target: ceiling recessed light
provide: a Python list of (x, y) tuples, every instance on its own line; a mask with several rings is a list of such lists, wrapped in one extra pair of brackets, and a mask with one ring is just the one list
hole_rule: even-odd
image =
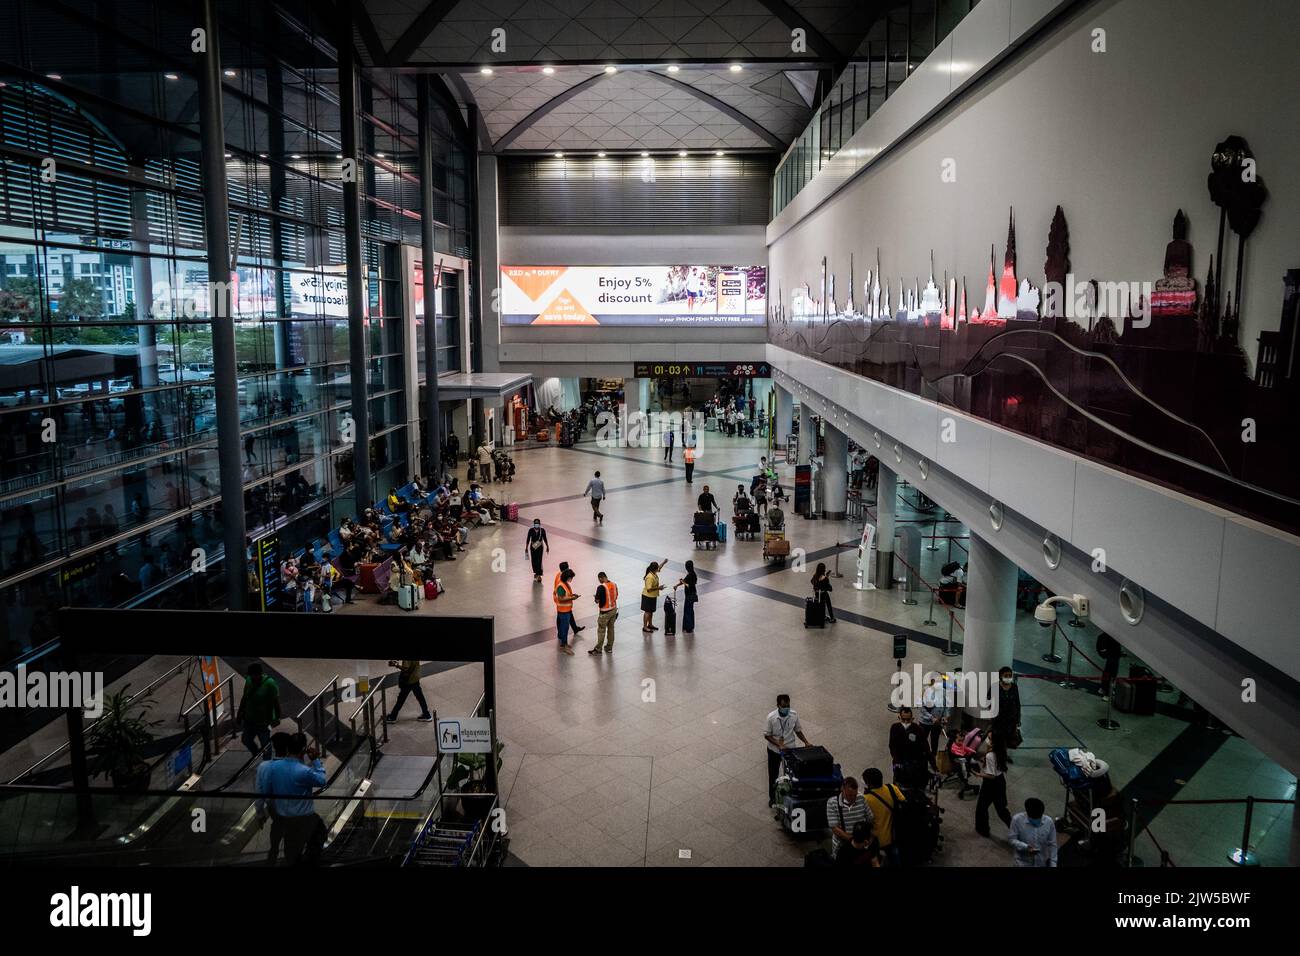
[(613, 74), (617, 72), (617, 67), (612, 65), (604, 67), (604, 72), (607, 74)]
[(259, 157), (264, 159), (267, 158), (267, 153), (263, 152), (259, 152)]
[(175, 81), (179, 79), (178, 74), (169, 72), (164, 74), (164, 78), (170, 81)]
[(549, 66), (543, 67), (542, 72), (547, 75), (551, 75), (555, 72), (553, 67)]
[(686, 151), (679, 151), (678, 154), (679, 157), (684, 158), (688, 155)]
[(720, 150), (715, 152), (715, 156), (719, 157), (723, 157), (725, 156), (725, 152)]
[(607, 157), (605, 152), (598, 152), (597, 156), (599, 157), (597, 158), (603, 158)]
[(679, 72), (680, 67), (676, 64), (672, 64), (667, 67), (667, 71), (670, 73), (675, 73)]
[(223, 71), (224, 76), (233, 78), (237, 75), (237, 71), (231, 69), (227, 69)]
[(642, 151), (640, 154), (642, 158), (648, 158), (650, 154), (646, 151)]
[(483, 75), (493, 75), (493, 69), (489, 67), (485, 66), (480, 69), (480, 73)]
[(558, 151), (553, 154), (555, 158), (560, 159), (564, 158), (564, 154), (562, 151)]
[(382, 159), (386, 157), (386, 154), (383, 152), (376, 152), (376, 157)]
[(224, 159), (230, 159), (232, 158), (232, 154), (228, 152), (224, 153)]
[(47, 73), (46, 76), (49, 79), (57, 81), (62, 80), (61, 74), (55, 73)]
[(335, 158), (340, 160), (344, 158), (342, 153), (337, 153)]
[(743, 71), (743, 66), (740, 64), (732, 64), (729, 68), (731, 72), (735, 73)]
[(296, 154), (292, 154), (291, 158), (295, 160), (299, 160), (303, 158), (301, 154), (298, 154), (294, 153)]

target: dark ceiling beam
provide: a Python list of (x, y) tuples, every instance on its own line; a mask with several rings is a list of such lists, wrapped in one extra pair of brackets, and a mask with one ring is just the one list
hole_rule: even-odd
[(780, 137), (768, 130), (751, 117), (722, 100), (685, 82), (661, 73), (650, 71), (648, 75), (662, 82), (681, 89), (722, 112), (767, 142), (776, 149), (784, 150), (788, 144)]
[(495, 143), (496, 151), (504, 150), (516, 139), (538, 121), (559, 106), (607, 78), (608, 74), (600, 73), (570, 87), (563, 92), (553, 97), (517, 123)]
[(431, 0), (426, 7), (396, 41), (385, 59), (389, 66), (402, 66), (436, 28), (458, 5), (461, 0)]
[(524, 68), (536, 69), (543, 64), (553, 66), (558, 69), (579, 67), (600, 68), (611, 65), (627, 70), (656, 70), (671, 64), (686, 69), (725, 70), (738, 61), (748, 67), (787, 70), (816, 70), (844, 62), (842, 57), (824, 57), (812, 55), (781, 57), (748, 57), (719, 60), (715, 57), (701, 58), (680, 57), (660, 60), (615, 58), (570, 60), (558, 58), (510, 60), (498, 59), (487, 61), (415, 61), (399, 62), (390, 54), (387, 67), (397, 72), (454, 72), (475, 73), (485, 66), (501, 69)]
[(809, 47), (825, 59), (838, 60), (842, 59), (842, 55), (838, 50), (809, 20), (783, 0), (758, 0), (759, 4), (791, 30), (798, 28), (804, 30)]
[[(459, 73), (443, 74), (445, 80), (453, 87), (467, 105), (474, 107), (473, 112), (476, 118), (475, 130), (478, 146), (480, 152), (493, 152), (494, 148), (490, 132), (483, 117), (483, 111), (478, 107), (472, 91), (467, 83)], [(455, 115), (460, 116), (459, 107)]]
[(348, 0), (354, 6), (354, 17), (353, 22), (364, 44), (365, 50), (371, 65), (382, 65), (386, 60), (387, 55), (381, 39), (367, 10), (364, 3), (359, 0)]

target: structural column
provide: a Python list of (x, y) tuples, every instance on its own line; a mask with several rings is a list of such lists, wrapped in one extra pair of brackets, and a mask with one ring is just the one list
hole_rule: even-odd
[(435, 247), (433, 168), (434, 164), (433, 145), (430, 135), (431, 113), (431, 74), (418, 74), (417, 79), (417, 99), (421, 210), (421, 251), (423, 277), (425, 348), (425, 436), (429, 465), (428, 473), (436, 485), (442, 473), (441, 451), (442, 447), (437, 342), (438, 276)]
[(847, 500), (848, 478), (847, 470), (848, 452), (848, 440), (846, 434), (827, 423), (825, 431), (825, 451), (822, 467), (822, 487), (823, 501), (820, 501), (822, 517), (829, 520), (843, 520), (847, 513)]
[(801, 401), (799, 411), (798, 457), (797, 462), (800, 466), (809, 464), (816, 449), (816, 436), (814, 432), (815, 426), (812, 411), (806, 403)]
[[(984, 539), (972, 533), (969, 540), (970, 548), (966, 586), (966, 607), (962, 648), (962, 671), (992, 675), (990, 681), (995, 682), (998, 668), (1012, 665), (1013, 657), (1018, 567)], [(982, 708), (973, 702), (965, 710), (974, 717)]]
[[(361, 154), (359, 139), (359, 71), (354, 48), (350, 4), (343, 4), (339, 27), (338, 57), (339, 103), (343, 155), (356, 162), (356, 174), (343, 182), (346, 272), (348, 296), (349, 361), (354, 447), (355, 506), (358, 514), (375, 499), (370, 470), (370, 428), (368, 402), (367, 318), (368, 286), (362, 246), (361, 221), (361, 193), (365, 158)], [(426, 288), (430, 277), (426, 272)]]
[(774, 384), (776, 397), (775, 404), (775, 411), (774, 434), (775, 447), (783, 451), (787, 446), (789, 436), (793, 429), (793, 397), (789, 391), (782, 387)]
[(894, 585), (893, 575), (895, 527), (896, 485), (896, 474), (881, 461), (878, 467), (876, 517), (876, 529), (877, 552), (874, 583), (878, 589), (892, 589)]
[(215, 0), (202, 0), (201, 15), (207, 43), (206, 53), (199, 54), (198, 71), (200, 108), (201, 162), (204, 202), (216, 418), (227, 601), (228, 609), (244, 610), (247, 602), (245, 521), (235, 343), (234, 304), (232, 295), (227, 183), (224, 153), (224, 125), (221, 84), (222, 74)]

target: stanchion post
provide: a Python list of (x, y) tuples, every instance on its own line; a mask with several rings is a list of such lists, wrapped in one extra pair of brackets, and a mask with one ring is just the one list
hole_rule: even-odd
[(1050, 663), (1059, 663), (1062, 659), (1059, 655), (1055, 653), (1056, 633), (1056, 627), (1053, 625), (1051, 636), (1051, 644), (1048, 653), (1043, 655), (1041, 659), (1045, 662)]
[(1106, 697), (1107, 709), (1105, 717), (1097, 721), (1098, 726), (1103, 729), (1110, 730), (1115, 730), (1119, 728), (1120, 724), (1111, 718), (1112, 710), (1113, 687)]
[(927, 547), (927, 550), (933, 552), (938, 550), (937, 539), (937, 518), (932, 523), (931, 545)]
[(1247, 796), (1246, 801), (1246, 808), (1241, 846), (1233, 850), (1228, 855), (1228, 859), (1236, 865), (1251, 867), (1259, 865), (1258, 857), (1250, 848), (1250, 840), (1253, 817), (1253, 808), (1255, 800), (1254, 796)]
[(927, 615), (927, 619), (923, 622), (923, 626), (937, 626), (937, 622), (933, 620), (934, 594), (934, 590), (930, 589), (930, 603)]
[(1130, 799), (1127, 863), (1128, 867), (1142, 867), (1142, 861), (1135, 855), (1135, 845), (1138, 827), (1138, 799), (1135, 797)]

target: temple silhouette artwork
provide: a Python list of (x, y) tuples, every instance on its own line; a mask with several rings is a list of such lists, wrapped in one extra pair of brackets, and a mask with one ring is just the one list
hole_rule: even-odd
[[(1180, 209), (1173, 215), (1162, 276), (1138, 282), (1102, 282), (1072, 273), (1068, 221), (1058, 205), (1048, 233), (1041, 290), (1018, 273), (1014, 210), (1000, 267), (993, 249), (983, 295), (968, 298), (965, 278), (936, 277), (932, 254), (928, 283), (882, 277), (879, 251), (860, 288), (852, 288), (843, 312), (804, 284), (792, 291), (790, 312), (779, 298), (770, 315), (768, 339), (777, 345), (963, 411), (1102, 463), (1300, 533), (1300, 474), (1288, 454), (1300, 441), (1295, 412), (1300, 395), (1300, 268), (1285, 274), (1283, 314), (1277, 331), (1260, 334), (1253, 378), (1238, 333), (1246, 240), (1258, 222), (1266, 194), (1261, 183), (1243, 180), (1240, 172), (1252, 158), (1244, 139), (1231, 137), (1216, 147), (1210, 179), (1212, 198), (1222, 211), (1218, 244), (1197, 281), (1187, 216)], [(1225, 294), (1222, 270), (1236, 236), (1233, 285)], [(823, 259), (821, 289), (835, 288)], [(1245, 186), (1226, 185), (1231, 174)]]

